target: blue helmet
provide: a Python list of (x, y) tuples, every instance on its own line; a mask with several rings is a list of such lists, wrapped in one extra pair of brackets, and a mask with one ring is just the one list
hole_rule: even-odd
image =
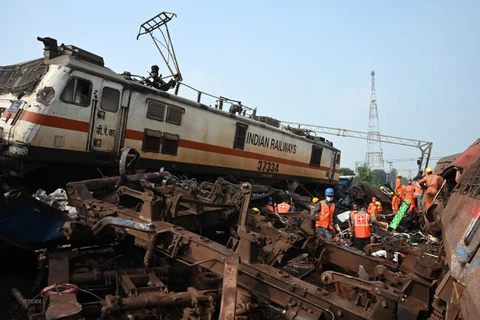
[(270, 196), (268, 196), (267, 199), (267, 201), (273, 201), (272, 197)]
[(334, 190), (331, 188), (327, 188), (325, 191), (325, 196), (334, 196)]

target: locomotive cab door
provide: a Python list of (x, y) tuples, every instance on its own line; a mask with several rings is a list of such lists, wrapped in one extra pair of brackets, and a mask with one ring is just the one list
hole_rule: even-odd
[(332, 157), (330, 166), (329, 179), (331, 182), (334, 179), (335, 175), (335, 171), (338, 157), (340, 156), (336, 154), (338, 153), (334, 151), (332, 151)]
[(91, 150), (107, 152), (117, 152), (121, 143), (121, 131), (122, 110), (121, 105), (122, 100), (123, 86), (117, 83), (104, 80), (103, 79), (100, 91), (94, 104), (92, 110), (90, 133), (91, 136), (90, 145)]

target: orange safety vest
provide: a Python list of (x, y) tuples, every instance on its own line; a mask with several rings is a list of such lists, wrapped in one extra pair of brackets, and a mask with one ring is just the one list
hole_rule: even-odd
[(395, 191), (396, 193), (401, 194), (402, 188), (402, 180), (401, 178), (397, 178), (396, 182), (396, 186)]
[(437, 175), (433, 174), (430, 175), (429, 175), (425, 178), (426, 180), (426, 184), (429, 188), (433, 188), (438, 189), (439, 187), (439, 179)]
[(277, 209), (278, 213), (288, 213), (290, 209), (291, 206), (287, 203), (285, 202), (283, 202), (277, 206)]
[(316, 222), (316, 227), (323, 227), (329, 229), (333, 229), (332, 225), (333, 217), (335, 210), (335, 205), (333, 202), (329, 208), (326, 202), (322, 200), (320, 204), (320, 210), (316, 213), (319, 218)]
[(423, 190), (419, 184), (418, 181), (415, 185), (415, 193), (418, 194), (423, 194)]
[(370, 203), (368, 209), (367, 208), (368, 213), (376, 219), (379, 212), (378, 208), (375, 203), (371, 202), (373, 203)]
[(266, 205), (266, 206), (270, 211), (275, 212), (274, 209), (275, 208), (271, 205)]
[(352, 219), (354, 222), (354, 227), (355, 237), (358, 238), (369, 238), (371, 235), (370, 225), (371, 215), (367, 213), (363, 213), (355, 212)]
[(411, 199), (411, 200), (415, 199), (414, 193), (415, 191), (415, 187), (412, 185), (408, 185), (404, 187), (403, 191), (405, 195), (405, 198)]
[(428, 188), (433, 188), (437, 190), (439, 189), (440, 185), (440, 177), (434, 174), (431, 174), (426, 176), (418, 182), (420, 183), (418, 184), (424, 183), (426, 184)]

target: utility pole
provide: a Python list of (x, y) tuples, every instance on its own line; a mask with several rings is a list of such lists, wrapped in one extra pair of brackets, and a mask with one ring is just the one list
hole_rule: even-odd
[(414, 170), (408, 170), (409, 174), (408, 179), (411, 180), (412, 178), (412, 171)]
[(387, 184), (391, 187), (392, 187), (392, 179), (393, 181), (392, 172), (392, 163), (394, 162), (390, 161), (387, 161), (387, 162), (389, 165), (389, 170), (388, 177), (387, 181), (388, 180)]
[(374, 169), (384, 169), (383, 152), (381, 147), (380, 136), (379, 122), (377, 104), (376, 100), (375, 79), (375, 72), (371, 70), (371, 97), (369, 113), (368, 138), (367, 136), (367, 150), (365, 156), (365, 160), (366, 166), (373, 170)]

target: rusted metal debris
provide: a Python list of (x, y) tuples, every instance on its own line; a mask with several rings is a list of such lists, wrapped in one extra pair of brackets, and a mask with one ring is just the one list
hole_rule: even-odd
[[(42, 304), (26, 305), (20, 292), (15, 291), (14, 295), (27, 310), (31, 319), (256, 319), (273, 318), (272, 313), (284, 319), (298, 320), (323, 319), (425, 319), (429, 317), (455, 319), (459, 312), (462, 301), (460, 297), (466, 288), (452, 280), (452, 272), (445, 268), (446, 257), (441, 246), (426, 242), (414, 248), (405, 236), (383, 232), (382, 241), (368, 246), (361, 252), (349, 246), (349, 239), (323, 240), (314, 236), (315, 219), (306, 212), (290, 213), (281, 219), (275, 214), (265, 212), (258, 214), (251, 211), (252, 206), (268, 196), (278, 194), (279, 190), (247, 183), (233, 184), (221, 178), (214, 183), (180, 180), (167, 172), (128, 174), (125, 160), (121, 176), (69, 183), (67, 190), (71, 203), (77, 210), (80, 219), (65, 221), (62, 231), (70, 242), (69, 247), (48, 249), (45, 253), (49, 270), (46, 288), (39, 294)], [(456, 300), (444, 307), (451, 291)], [(384, 250), (385, 259), (370, 254)]]

